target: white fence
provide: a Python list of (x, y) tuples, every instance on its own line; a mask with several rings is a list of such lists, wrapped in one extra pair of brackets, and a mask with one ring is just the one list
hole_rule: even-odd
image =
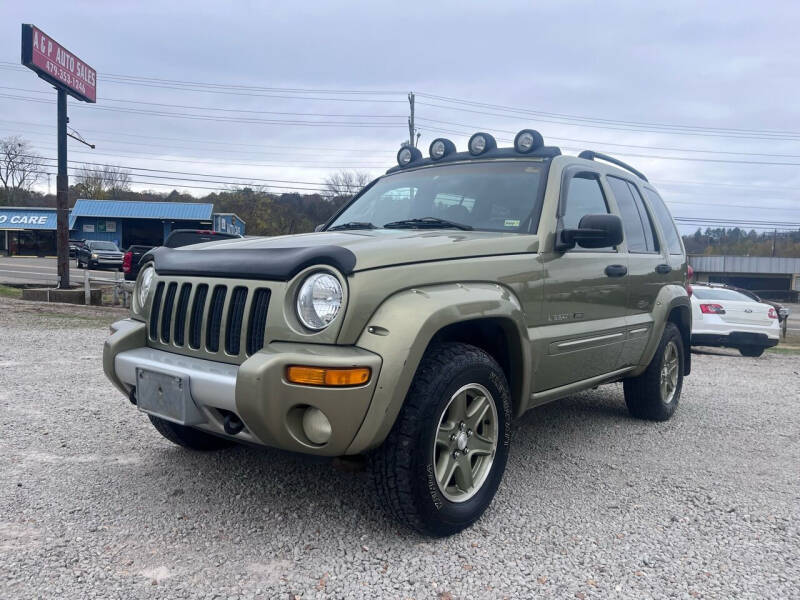
[(125, 307), (130, 307), (130, 300), (134, 285), (134, 282), (126, 281), (120, 272), (114, 271), (114, 278), (98, 277), (91, 275), (89, 269), (84, 269), (84, 282), (85, 304), (90, 305), (92, 284), (97, 284), (109, 286), (113, 286), (112, 291), (112, 305), (116, 306), (120, 304)]

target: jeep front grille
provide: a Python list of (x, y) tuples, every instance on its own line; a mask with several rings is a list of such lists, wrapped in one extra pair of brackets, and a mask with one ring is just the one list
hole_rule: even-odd
[(262, 349), (265, 343), (265, 334), (271, 290), (258, 284), (234, 283), (200, 283), (166, 279), (161, 279), (157, 284), (149, 314), (149, 344), (159, 347), (168, 346), (170, 350), (211, 359), (242, 360)]

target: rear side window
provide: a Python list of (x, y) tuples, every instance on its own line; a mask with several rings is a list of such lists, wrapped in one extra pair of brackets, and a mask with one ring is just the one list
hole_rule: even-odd
[(640, 196), (630, 183), (623, 179), (608, 175), (607, 180), (612, 189), (620, 211), (628, 250), (633, 253), (651, 253), (658, 250), (654, 240), (652, 224)]
[(646, 196), (660, 225), (663, 234), (665, 238), (664, 241), (666, 244), (670, 254), (682, 254), (683, 252), (678, 232), (676, 227), (668, 210), (660, 196), (654, 190), (645, 187), (644, 190)]

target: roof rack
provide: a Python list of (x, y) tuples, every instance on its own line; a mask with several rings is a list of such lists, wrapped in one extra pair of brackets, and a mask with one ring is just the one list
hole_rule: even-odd
[(580, 158), (591, 160), (599, 159), (610, 163), (629, 171), (646, 182), (648, 182), (648, 180), (644, 174), (620, 160), (605, 154), (589, 150), (584, 150), (577, 156)]

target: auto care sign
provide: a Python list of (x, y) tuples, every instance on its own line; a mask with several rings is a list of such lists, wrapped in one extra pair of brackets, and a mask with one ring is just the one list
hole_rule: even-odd
[(92, 103), (96, 103), (96, 95), (97, 75), (95, 70), (35, 26), (27, 24), (22, 24), (22, 64), (35, 71), (40, 77), (61, 88), (74, 97), (80, 100)]

